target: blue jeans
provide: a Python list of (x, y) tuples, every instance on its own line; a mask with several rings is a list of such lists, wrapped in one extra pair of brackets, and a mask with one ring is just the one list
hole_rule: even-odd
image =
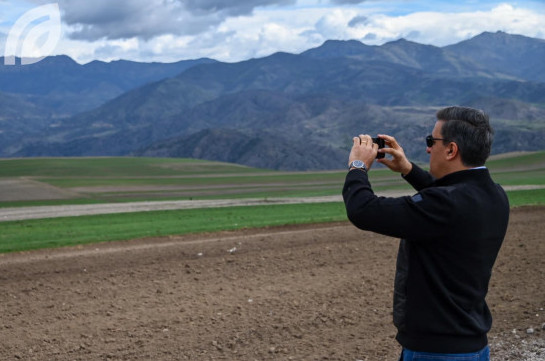
[(400, 357), (399, 361), (490, 361), (490, 350), (488, 346), (487, 346), (480, 351), (472, 353), (444, 354), (439, 353), (417, 352), (409, 350), (404, 348)]

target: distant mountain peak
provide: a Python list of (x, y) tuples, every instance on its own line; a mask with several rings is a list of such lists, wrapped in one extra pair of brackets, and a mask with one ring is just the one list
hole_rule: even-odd
[(500, 30), (495, 32), (490, 32), (486, 31), (474, 37), (476, 39), (481, 38), (479, 37), (486, 38), (492, 37), (499, 38), (503, 38), (517, 36), (521, 36), (523, 35), (510, 34)]
[(392, 44), (399, 44), (412, 43), (416, 43), (407, 39), (402, 37), (402, 38), (397, 39), (386, 43), (383, 45)]
[(533, 43), (540, 43), (540, 42), (545, 44), (545, 40), (541, 39), (528, 37), (523, 35), (515, 34), (510, 34), (503, 31), (499, 31), (495, 32), (484, 32), (471, 38), (453, 45), (446, 47), (447, 48), (455, 47), (460, 44), (474, 44), (478, 46), (492, 47), (503, 44), (516, 44), (524, 46), (530, 42)]
[(399, 38), (399, 39), (392, 41), (386, 43), (382, 45), (382, 47), (387, 48), (395, 47), (406, 48), (413, 48), (430, 49), (435, 48), (439, 49), (439, 48), (433, 45), (425, 44), (423, 44), (402, 38)]
[(70, 57), (66, 55), (57, 55), (53, 56), (50, 56), (45, 58), (40, 62), (57, 65), (62, 64), (67, 65), (65, 64), (76, 65), (80, 65), (80, 64)]
[[(27, 66), (33, 67), (42, 66), (80, 66), (77, 62), (70, 57), (66, 55), (55, 55), (53, 56), (49, 56), (44, 58), (38, 62), (32, 64), (24, 65)], [(21, 64), (21, 58), (16, 56), (15, 60), (15, 64)], [(0, 66), (4, 66), (4, 57), (0, 57)]]
[(346, 40), (342, 40), (328, 39), (330, 40), (326, 40), (322, 45), (322, 46), (327, 45), (327, 46), (334, 45), (351, 45), (360, 46), (364, 46), (366, 45), (357, 40), (353, 39)]
[(318, 58), (344, 57), (346, 56), (361, 55), (369, 52), (373, 47), (365, 44), (357, 40), (326, 40), (322, 45), (316, 48), (310, 49), (300, 54), (303, 55)]

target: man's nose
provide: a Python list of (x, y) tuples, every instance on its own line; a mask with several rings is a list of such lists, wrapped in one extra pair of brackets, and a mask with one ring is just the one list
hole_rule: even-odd
[(426, 149), (426, 153), (430, 154), (431, 152), (431, 147), (427, 147)]

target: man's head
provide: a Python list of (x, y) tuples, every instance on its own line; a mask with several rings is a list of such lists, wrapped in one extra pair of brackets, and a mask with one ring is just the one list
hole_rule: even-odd
[(453, 171), (458, 170), (457, 168), (470, 168), (484, 165), (490, 153), (493, 139), (493, 130), (489, 123), (489, 117), (481, 110), (466, 107), (452, 106), (439, 110), (436, 115), (437, 122), (432, 134), (433, 138), (438, 138), (433, 146), (426, 149), (430, 156), (430, 171), (435, 177), (440, 177)]

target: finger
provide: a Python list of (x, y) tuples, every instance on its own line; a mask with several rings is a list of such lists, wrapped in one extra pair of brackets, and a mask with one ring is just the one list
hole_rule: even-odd
[(379, 152), (388, 154), (394, 156), (398, 154), (399, 154), (398, 150), (393, 148), (381, 148), (379, 151)]
[(388, 143), (391, 148), (395, 148), (400, 147), (399, 144), (395, 138), (391, 136), (387, 135), (379, 134), (378, 137), (383, 139)]
[(362, 144), (361, 143), (361, 139), (358, 137), (353, 137), (353, 142), (354, 146)]
[(372, 142), (372, 150), (376, 153), (378, 154), (379, 153), (381, 148), (379, 148), (379, 144), (374, 142)]
[(362, 138), (362, 144), (364, 144), (364, 142), (366, 146), (371, 147), (373, 143), (372, 140), (371, 136), (367, 134), (359, 136)]

